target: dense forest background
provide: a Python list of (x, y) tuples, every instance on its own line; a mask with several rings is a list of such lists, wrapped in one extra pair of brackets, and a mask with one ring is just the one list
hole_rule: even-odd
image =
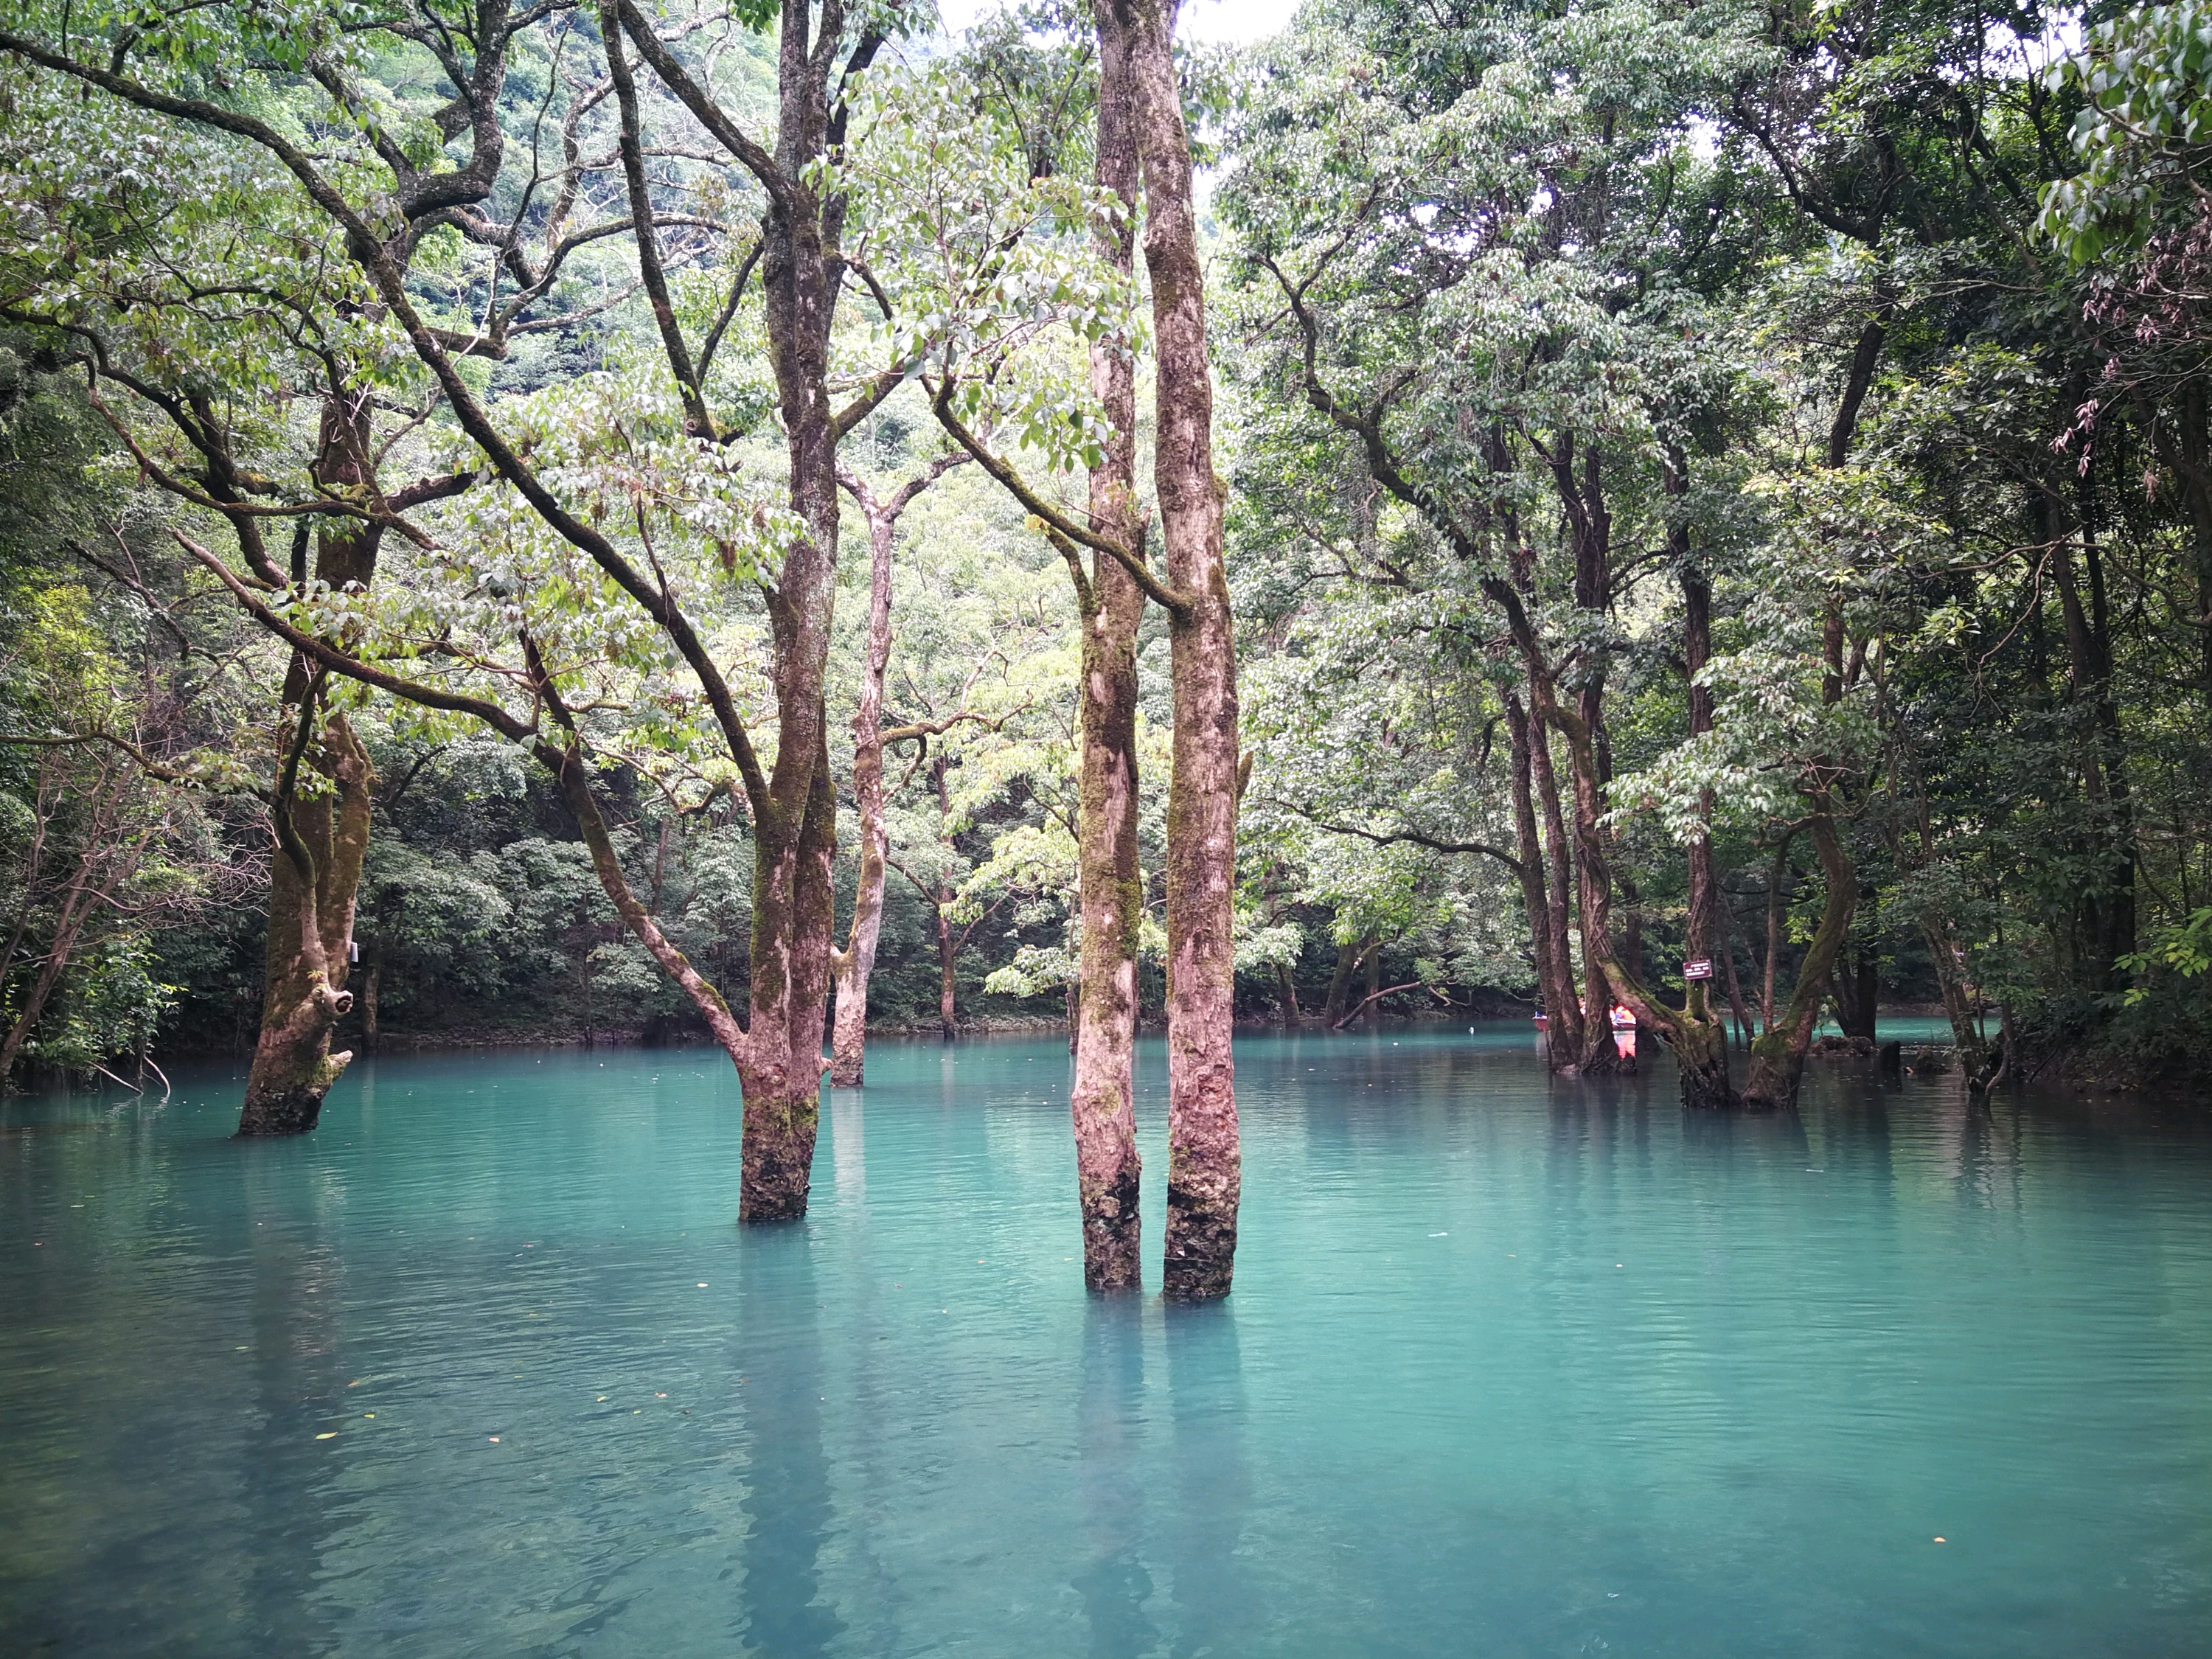
[[(1726, 1041), (1741, 1046), (1814, 1010), (1871, 1036), (1877, 1005), (1944, 1007), (1973, 1067), (2136, 1082), (2202, 1071), (2212, 933), (2212, 9), (1876, 3), (1533, 4), (1312, 0), (1279, 40), (1182, 60), (1208, 183), (1203, 228), (1245, 746), (1236, 994), (1255, 1019), (1504, 1010), (1577, 982), (1593, 902), (1609, 904), (1617, 975), (1696, 1007), (1685, 959), (1711, 958)], [(263, 1019), (276, 802), (304, 670), (241, 592), (360, 655), (457, 686), (515, 684), (499, 630), (524, 622), (592, 682), (578, 703), (623, 870), (664, 933), (735, 998), (754, 921), (752, 819), (663, 642), (611, 608), (501, 495), (303, 196), (241, 141), (112, 100), (37, 54), (106, 63), (288, 132), (381, 204), (469, 143), (453, 66), (501, 14), (500, 158), (483, 208), (431, 205), (401, 227), (408, 288), (488, 408), (685, 584), (740, 700), (765, 700), (777, 601), (747, 548), (779, 522), (747, 484), (782, 465), (749, 201), (665, 92), (611, 97), (598, 11), (410, 1), (389, 29), (333, 7), (11, 6), (0, 69), (0, 1074), (122, 1073), (147, 1054), (248, 1052)], [(1079, 16), (1041, 7), (948, 41), (918, 15), (887, 28), (838, 152), (854, 252), (839, 349), (897, 366), (842, 439), (838, 460), (873, 501), (928, 474), (890, 528), (891, 639), (880, 705), (889, 874), (868, 1008), (875, 1024), (929, 1028), (1062, 1017), (1075, 966), (1079, 618), (1060, 553), (1000, 482), (956, 455), (921, 361), (947, 338), (991, 343), (1001, 441), (1067, 497), (1085, 477), (1084, 343), (1124, 295), (1086, 270), (1090, 45)], [(343, 1044), (684, 1036), (704, 1027), (610, 902), (562, 790), (520, 744), (465, 718), (352, 685), (335, 690), (372, 773)], [(850, 488), (826, 695), (839, 807), (839, 937), (862, 874), (852, 769), (870, 640), (870, 514)], [(1167, 622), (1153, 609), (1137, 635), (1146, 1013), (1157, 1011), (1170, 706)], [(748, 15), (675, 7), (664, 31), (735, 104), (774, 99), (772, 50)], [(633, 108), (660, 237), (643, 267), (613, 132)], [(725, 471), (668, 458), (698, 396)], [(655, 337), (709, 343), (688, 387), (655, 376)], [(370, 537), (375, 584), (310, 578)]]

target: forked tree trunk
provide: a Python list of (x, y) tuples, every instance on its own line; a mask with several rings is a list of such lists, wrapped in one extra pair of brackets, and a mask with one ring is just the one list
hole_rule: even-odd
[(1547, 874), (1532, 797), (1532, 739), (1531, 723), (1516, 694), (1508, 693), (1505, 704), (1511, 759), (1511, 789), (1519, 861), (1517, 874), (1528, 927), (1540, 995), (1547, 1017), (1547, 1060), (1554, 1071), (1571, 1063), (1572, 1049), (1548, 1040), (1551, 1030), (1574, 994), (1571, 981), (1561, 973), (1553, 946), (1551, 915), (1547, 895)]
[(1530, 763), (1547, 851), (1545, 866), (1546, 895), (1553, 977), (1558, 988), (1559, 1002), (1547, 1009), (1548, 1047), (1555, 1069), (1571, 1070), (1579, 1060), (1586, 1024), (1576, 983), (1571, 943), (1573, 861), (1551, 752), (1549, 731), (1531, 709)]
[(1157, 367), (1155, 483), (1164, 526), (1168, 581), (1188, 599), (1171, 624), (1173, 755), (1166, 836), (1170, 1096), (1170, 1182), (1164, 1291), (1172, 1299), (1204, 1299), (1226, 1295), (1231, 1287), (1242, 1176), (1232, 1059), (1233, 973), (1232, 904), (1239, 754), (1233, 634), (1223, 552), (1223, 489), (1213, 469), (1211, 435), (1212, 400), (1189, 147), (1171, 44), (1176, 0), (1112, 0), (1130, 37), (1137, 137), (1148, 210), (1143, 244), (1152, 288)]
[[(1879, 961), (1874, 948), (1863, 942), (1846, 953), (1842, 969), (1833, 975), (1833, 987), (1843, 1035), (1872, 1042), (1877, 1036), (1877, 1001), (1879, 988)], [(1862, 901), (1874, 896), (1870, 891), (1862, 890)]]
[(1351, 994), (1354, 978), (1370, 953), (1379, 948), (1379, 939), (1371, 933), (1357, 941), (1339, 945), (1338, 958), (1322, 1015), (1324, 1024), (1332, 1030), (1340, 1023), (1351, 1004)]
[(1962, 1071), (1971, 1087), (1989, 1076), (1995, 1063), (1984, 1041), (1966, 976), (1963, 949), (1947, 917), (1932, 911), (1923, 915), (1922, 927), (1937, 975), (1940, 993)]
[[(1690, 977), (1686, 968), (1684, 1006), (1679, 1012), (1654, 999), (1643, 985), (1638, 952), (1632, 945), (1626, 962), (1608, 954), (1606, 967), (1622, 1002), (1634, 1013), (1640, 1026), (1664, 1036), (1676, 1060), (1680, 1100), (1686, 1109), (1718, 1109), (1735, 1104), (1725, 1025), (1714, 1003), (1712, 980)], [(1670, 550), (1676, 562), (1684, 602), (1684, 653), (1690, 736), (1692, 741), (1713, 731), (1714, 708), (1711, 690), (1697, 682), (1711, 655), (1711, 591), (1705, 574), (1696, 563), (1686, 525), (1677, 523), (1669, 529)], [(1710, 790), (1701, 793), (1696, 826), (1686, 849), (1688, 896), (1684, 954), (1710, 963), (1714, 949), (1717, 893), (1709, 830), (1714, 802)], [(1686, 453), (1678, 447), (1669, 448), (1664, 481), (1668, 495), (1680, 497), (1688, 492)]]
[(882, 725), (883, 690), (890, 641), (890, 617), (895, 520), (869, 509), (872, 498), (863, 497), (862, 505), (869, 521), (872, 562), (868, 641), (859, 704), (854, 719), (854, 751), (852, 778), (859, 818), (860, 866), (848, 944), (835, 959), (836, 1006), (830, 1081), (838, 1086), (858, 1086), (863, 1083), (869, 986), (879, 936), (887, 872)]
[[(1814, 843), (1826, 886), (1822, 917), (1800, 968), (1788, 1005), (1753, 1043), (1743, 1098), (1745, 1105), (1758, 1110), (1795, 1107), (1805, 1060), (1823, 1002), (1829, 994), (1832, 973), (1847, 939), (1857, 899), (1858, 873), (1837, 829), (1832, 790), (1824, 787), (1808, 789), (1807, 828)], [(1824, 629), (1823, 702), (1831, 707), (1841, 702), (1847, 690), (1844, 659), (1844, 624), (1839, 603), (1832, 602)], [(1770, 932), (1768, 972), (1771, 976), (1777, 940)]]
[(367, 753), (343, 716), (333, 716), (325, 729), (313, 765), (325, 778), (329, 791), (303, 798), (295, 790), (276, 809), (289, 815), (290, 836), (309, 855), (304, 871), (283, 844), (272, 858), (264, 1013), (238, 1127), (240, 1137), (277, 1136), (305, 1133), (316, 1127), (326, 1094), (353, 1058), (349, 1051), (331, 1052), (331, 1031), (352, 1002), (344, 988), (359, 877), (368, 840), (373, 775)]
[(862, 478), (848, 473), (842, 481), (860, 507), (871, 535), (871, 593), (866, 655), (854, 721), (854, 787), (860, 823), (860, 867), (848, 945), (831, 957), (836, 994), (830, 1081), (838, 1086), (858, 1086), (863, 1083), (868, 993), (879, 936), (888, 865), (883, 759), (886, 739), (913, 734), (909, 729), (887, 734), (882, 726), (883, 692), (891, 637), (890, 614), (895, 539), (898, 518), (916, 496), (954, 463), (950, 459), (939, 462), (886, 499), (878, 497)]
[[(1735, 1104), (1724, 1021), (1713, 1003), (1713, 981), (1685, 977), (1685, 1004), (1679, 1019), (1666, 1023), (1677, 1064), (1681, 1103), (1688, 1108), (1723, 1109)], [(1685, 603), (1685, 664), (1688, 682), (1689, 732), (1693, 739), (1713, 730), (1714, 711), (1711, 692), (1697, 680), (1711, 655), (1711, 590), (1703, 573), (1691, 563), (1685, 530), (1677, 553), (1682, 561), (1680, 580)], [(1711, 963), (1715, 949), (1717, 891), (1709, 830), (1714, 802), (1710, 789), (1700, 795), (1698, 828), (1686, 851), (1689, 898), (1684, 949), (1686, 958)], [(1686, 491), (1686, 462), (1677, 451), (1668, 481)]]
[[(338, 1016), (316, 992), (324, 981), (307, 969), (302, 929), (316, 916), (327, 942), (343, 921), (329, 951), (330, 993), (343, 992), (358, 884), (369, 835), (372, 786), (367, 755), (343, 719), (335, 720), (314, 768), (338, 786), (338, 807), (334, 816), (328, 799), (294, 801), (291, 822), (316, 861), (316, 893), (303, 894), (299, 873), (281, 850), (272, 860), (261, 1024), (238, 1127), (240, 1136), (275, 1136), (309, 1132), (317, 1126), (324, 1100), (352, 1055), (330, 1053), (330, 1040)], [(375, 491), (371, 403), (366, 392), (325, 402), (313, 476), (324, 488), (336, 491)], [(373, 580), (383, 532), (381, 526), (327, 520), (316, 537), (315, 580), (336, 592), (368, 587)], [(284, 703), (295, 707), (307, 695), (308, 664), (296, 653), (287, 677)], [(304, 544), (295, 543), (293, 578), (301, 581)]]
[(1807, 951), (1789, 1001), (1753, 1042), (1741, 1103), (1751, 1109), (1767, 1110), (1795, 1107), (1805, 1060), (1833, 965), (1847, 937), (1856, 896), (1856, 872), (1834, 826), (1832, 801), (1824, 792), (1813, 799), (1814, 813), (1807, 825), (1823, 868), (1827, 890), (1821, 921)]
[(1634, 1062), (1620, 1055), (1613, 1040), (1610, 1011), (1617, 999), (1614, 979), (1619, 976), (1610, 932), (1613, 881), (1606, 847), (1606, 800), (1595, 760), (1595, 726), (1601, 693), (1597, 687), (1586, 687), (1581, 694), (1582, 737), (1569, 739), (1573, 801), (1577, 897), (1583, 945), (1583, 1004), (1586, 1012), (1580, 1069), (1586, 1075), (1634, 1069)]
[[(1784, 1009), (1776, 1015), (1768, 999), (1768, 1026), (1753, 1042), (1742, 1103), (1754, 1110), (1795, 1107), (1806, 1057), (1834, 965), (1846, 941), (1857, 897), (1858, 874), (1836, 827), (1832, 788), (1808, 788), (1808, 823), (1827, 886), (1821, 919)], [(1892, 310), (1886, 307), (1862, 329), (1832, 427), (1826, 456), (1828, 468), (1841, 468), (1847, 459), (1861, 407), (1878, 363)], [(1844, 622), (1840, 600), (1832, 600), (1824, 625), (1823, 704), (1839, 704), (1848, 690), (1844, 669)], [(1771, 922), (1766, 972), (1771, 985), (1778, 944)]]
[[(1097, 1292), (1140, 1286), (1139, 1167), (1133, 1120), (1133, 1045), (1137, 1018), (1137, 947), (1143, 907), (1143, 879), (1139, 862), (1136, 639), (1146, 597), (1133, 578), (1115, 559), (1094, 553), (1088, 581), (1078, 591), (1082, 624), (1079, 886), (1081, 941), (1073, 1012), (1074, 1075), (1071, 1092), (1086, 1287)], [(1099, 65), (1096, 180), (1123, 204), (1124, 219), (1102, 242), (1100, 252), (1125, 273), (1132, 269), (1139, 176), (1128, 31), (1109, 0), (1096, 6)], [(1091, 381), (1111, 431), (1100, 466), (1091, 474), (1089, 507), (1093, 529), (1141, 553), (1145, 524), (1135, 495), (1135, 392), (1133, 362), (1107, 346), (1091, 350)]]

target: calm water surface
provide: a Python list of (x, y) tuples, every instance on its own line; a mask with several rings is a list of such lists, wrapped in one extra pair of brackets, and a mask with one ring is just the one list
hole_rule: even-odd
[[(389, 1060), (356, 1066), (308, 1139), (233, 1144), (236, 1081), (195, 1074), (166, 1109), (89, 1099), (16, 1101), (0, 1111), (0, 1653), (95, 1655), (1401, 1655), (2148, 1656), (2212, 1654), (2212, 1141), (2189, 1115), (2012, 1099), (1970, 1112), (1947, 1081), (1821, 1069), (1796, 1117), (1686, 1120), (1664, 1074), (1599, 1086), (1549, 1083), (1522, 1026), (1468, 1034), (1255, 1039), (1238, 1047), (1246, 1194), (1236, 1295), (1207, 1310), (1081, 1293), (1061, 1042), (873, 1045), (868, 1090), (831, 1096), (804, 1226), (743, 1234), (733, 1225), (740, 1121), (732, 1073), (713, 1051)], [(1158, 1047), (1142, 1102), (1148, 1268), (1156, 1284), (1164, 1158)]]

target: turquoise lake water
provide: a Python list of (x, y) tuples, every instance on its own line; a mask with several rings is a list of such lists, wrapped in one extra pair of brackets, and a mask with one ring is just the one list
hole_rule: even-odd
[[(831, 1095), (804, 1225), (740, 1232), (737, 1085), (715, 1051), (526, 1053), (360, 1063), (305, 1140), (235, 1144), (236, 1079), (194, 1073), (165, 1110), (118, 1097), (17, 1100), (0, 1109), (0, 1654), (19, 1655), (1225, 1656), (2147, 1656), (2212, 1654), (2212, 1129), (2188, 1111), (2010, 1097), (1970, 1110), (1953, 1081), (1818, 1066), (1796, 1116), (1685, 1117), (1662, 1061), (1638, 1080), (1553, 1083), (1519, 1024), (1465, 1032), (1256, 1038), (1238, 1045), (1246, 1183), (1236, 1294), (1208, 1309), (1083, 1294), (1060, 1041), (872, 1044), (868, 1090)], [(1150, 1045), (1141, 1104), (1148, 1276), (1156, 1286), (1164, 1176), (1162, 1054)]]

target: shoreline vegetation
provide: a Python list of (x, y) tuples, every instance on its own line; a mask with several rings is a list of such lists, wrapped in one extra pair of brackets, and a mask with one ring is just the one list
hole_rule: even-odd
[(1622, 1070), (1626, 1018), (1701, 1111), (1788, 1109), (1808, 1062), (1879, 1048), (1883, 1006), (1939, 1007), (1964, 1086), (2202, 1087), (2212, 1048), (2212, 197), (2210, 0), (2094, 17), (2056, 52), (1966, 8), (1596, 2), (1594, 10), (1309, 0), (1273, 39), (1190, 57), (1172, 0), (1020, 9), (947, 38), (933, 9), (401, 0), (122, 14), (21, 0), (0, 29), (0, 1079), (127, 1073), (153, 1054), (251, 1052), (241, 1133), (302, 1133), (359, 1053), (708, 1033), (743, 1085), (744, 1217), (803, 1214), (825, 1041), (841, 1081), (863, 1083), (868, 1032), (1067, 1029), (1086, 1282), (1127, 1283), (1140, 1244), (1129, 1066), (1152, 1010), (1170, 1028), (1168, 1265), (1179, 1296), (1227, 1291), (1241, 1178), (1230, 1032), (1540, 1001), (1561, 1087)]

